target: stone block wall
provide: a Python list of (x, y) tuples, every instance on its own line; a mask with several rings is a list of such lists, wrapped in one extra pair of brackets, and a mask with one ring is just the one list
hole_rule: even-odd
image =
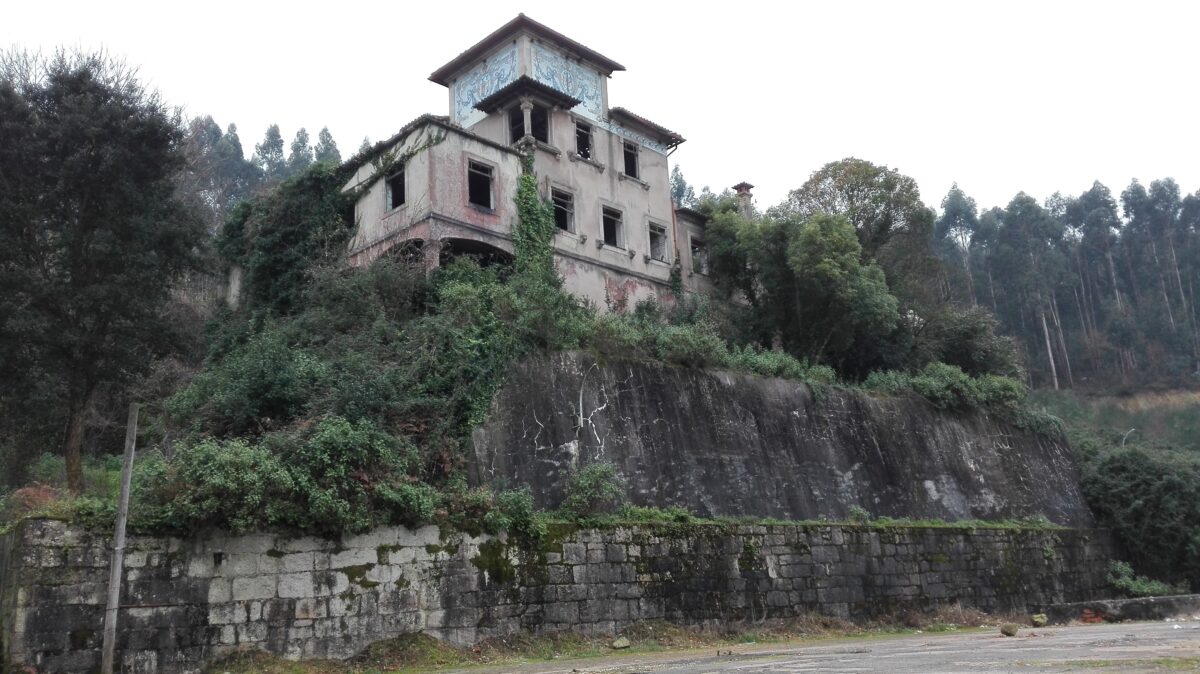
[[(788, 617), (815, 611), (853, 619), (953, 603), (993, 611), (1099, 598), (1105, 594), (1104, 572), (1112, 551), (1105, 532), (1090, 530), (1017, 531), (998, 529), (914, 528), (887, 529), (831, 525), (680, 525), (596, 530), (553, 529), (538, 545), (511, 545), (505, 537), (444, 532), (435, 527), (382, 529), (336, 541), (263, 534), (236, 536), (214, 533), (189, 539), (131, 537), (126, 558), (117, 658), (124, 672), (199, 672), (206, 662), (240, 649), (260, 649), (291, 658), (347, 658), (376, 641), (420, 630), (460, 645), (520, 631), (574, 630), (611, 634), (636, 621), (661, 620), (690, 624)], [(98, 667), (109, 555), (108, 539), (58, 521), (34, 520), (0, 539), (0, 650), (4, 663), (43, 672), (91, 672)]]

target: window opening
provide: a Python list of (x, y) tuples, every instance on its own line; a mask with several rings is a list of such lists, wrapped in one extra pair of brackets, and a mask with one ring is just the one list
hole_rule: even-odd
[(603, 231), (604, 243), (609, 246), (620, 247), (622, 223), (622, 215), (621, 211), (612, 208), (604, 207), (602, 211)]
[(665, 228), (658, 225), (650, 224), (649, 231), (650, 255), (653, 260), (666, 261), (667, 240)]
[(520, 106), (515, 106), (509, 110), (509, 122), (511, 141), (513, 144), (519, 141), (525, 136), (524, 123), (524, 115)]
[(581, 157), (585, 159), (592, 159), (592, 143), (591, 126), (582, 122), (576, 122), (576, 153)]
[(573, 196), (571, 193), (561, 190), (552, 188), (551, 193), (554, 210), (554, 217), (556, 226), (561, 230), (570, 232), (574, 230), (574, 211)]
[(405, 179), (404, 172), (400, 171), (387, 179), (387, 200), (389, 209), (394, 209), (405, 204)]
[(469, 161), (468, 172), (468, 182), (469, 202), (476, 205), (492, 209), (492, 188), (493, 170), (491, 166), (475, 161)]
[(692, 238), (690, 245), (693, 271), (697, 273), (704, 274), (708, 274), (708, 265), (707, 248), (705, 242), (698, 239)]
[(630, 142), (624, 142), (624, 163), (625, 167), (624, 171), (625, 175), (635, 178), (640, 178), (639, 174), (638, 157), (638, 145)]
[(549, 109), (535, 105), (531, 112), (532, 135), (537, 141), (549, 144)]

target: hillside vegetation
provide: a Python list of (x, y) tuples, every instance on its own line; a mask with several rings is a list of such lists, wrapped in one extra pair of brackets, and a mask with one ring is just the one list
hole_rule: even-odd
[[(1166, 183), (1125, 196), (1132, 238), (1114, 240), (1113, 203), (1100, 192), (1043, 208), (1026, 197), (980, 218), (964, 195), (948, 197), (941, 219), (921, 201), (913, 179), (857, 158), (830, 163), (767, 213), (746, 213), (730, 195), (704, 194), (694, 205), (706, 215), (715, 298), (685, 296), (677, 286), (672, 301), (598, 310), (565, 293), (553, 265), (554, 220), (528, 167), (514, 198), (519, 212), (513, 265), (488, 266), (462, 258), (429, 275), (401, 252), (361, 269), (346, 266), (355, 194), (340, 191), (355, 160), (339, 165), (335, 149), (314, 158), (305, 133), (286, 162), (277, 128), (257, 149), (258, 172), (248, 169), (234, 130), (223, 134), (209, 119), (185, 128), (129, 74), (92, 57), (34, 67), (18, 60), (0, 61), (0, 112), (22, 124), (0, 124), (0, 166), (22, 179), (0, 193), (0, 210), (7, 222), (0, 252), (0, 360), (8, 386), (0, 395), (0, 507), (9, 519), (39, 513), (110, 524), (125, 402), (144, 403), (132, 525), (139, 530), (187, 532), (206, 527), (303, 531), (335, 536), (380, 524), (437, 522), (464, 529), (538, 535), (540, 519), (524, 489), (470, 488), (463, 469), (470, 432), (483, 419), (506, 370), (529, 353), (567, 349), (797, 379), (815, 387), (858, 386), (881, 395), (918, 395), (950, 414), (982, 410), (1038, 432), (1061, 433), (1057, 420), (1027, 405), (1027, 382), (1048, 382), (1036, 350), (1039, 327), (1048, 367), (1062, 356), (1062, 382), (1072, 379), (1067, 360), (1134, 382), (1133, 372), (1185, 371), (1193, 340), (1186, 225), (1194, 201), (1173, 199)], [(1075, 442), (1087, 464), (1091, 503), (1136, 551), (1138, 565), (1166, 578), (1195, 577), (1194, 504), (1172, 494), (1195, 494), (1197, 480), (1188, 456), (1139, 444), (1121, 449), (1103, 427)], [(599, 464), (581, 471), (557, 516), (592, 521), (622, 508), (617, 472)], [(235, 311), (198, 300), (200, 281), (235, 267), (244, 270), (243, 301)], [(1076, 285), (1062, 269), (1087, 269), (1079, 285), (1080, 333), (1072, 333), (1066, 298)], [(626, 510), (629, 516), (678, 520), (688, 513)], [(111, 143), (106, 153), (83, 152), (90, 144), (62, 140), (85, 137)], [(1078, 238), (1057, 226), (1083, 212)], [(1180, 264), (1143, 265), (1146, 249)], [(1122, 274), (1113, 261), (1162, 274)], [(150, 152), (145, 162), (104, 160)]]

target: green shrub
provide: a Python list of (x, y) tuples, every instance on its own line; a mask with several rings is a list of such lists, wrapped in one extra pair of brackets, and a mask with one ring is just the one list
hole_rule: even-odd
[(1001, 414), (1013, 420), (1024, 413), (1028, 391), (1022, 383), (1012, 378), (996, 375), (970, 376), (956, 366), (943, 363), (930, 363), (916, 375), (895, 371), (872, 371), (863, 382), (862, 387), (867, 390), (892, 395), (908, 391), (917, 393), (939, 408), (961, 410), (984, 409)]
[(625, 501), (625, 486), (613, 464), (609, 462), (596, 462), (588, 465), (572, 473), (568, 482), (562, 508), (565, 514), (576, 520), (587, 520), (601, 514), (613, 512)]
[(1166, 596), (1181, 594), (1186, 594), (1188, 589), (1186, 583), (1176, 584), (1174, 585), (1134, 574), (1133, 568), (1126, 562), (1120, 561), (1114, 561), (1110, 565), (1106, 580), (1129, 597), (1143, 597)]
[(193, 379), (190, 385), (166, 401), (167, 412), (180, 423), (221, 435), (232, 436), (257, 433), (282, 426), (303, 412), (305, 404), (328, 374), (327, 365), (305, 350), (293, 348), (283, 331), (276, 325), (271, 325), (242, 345), (235, 348), (225, 357), (213, 363)]
[(616, 314), (605, 314), (596, 317), (592, 323), (588, 343), (591, 349), (600, 355), (608, 357), (641, 359), (652, 358), (655, 354), (655, 341), (653, 337), (653, 330), (658, 327), (637, 322), (629, 317)]
[(723, 366), (736, 370), (766, 376), (794, 379), (821, 384), (833, 384), (836, 380), (836, 374), (831, 367), (820, 365), (813, 365), (797, 359), (786, 352), (774, 350), (764, 350), (752, 345), (741, 347), (731, 347)]
[(892, 395), (912, 391), (912, 379), (910, 375), (901, 371), (889, 370), (871, 372), (864, 381), (862, 385), (866, 390)]
[(289, 472), (301, 515), (294, 525), (309, 531), (328, 534), (366, 531), (372, 524), (372, 501), (374, 482), (405, 474), (416, 460), (415, 450), (399, 439), (382, 431), (366, 420), (352, 423), (340, 417), (333, 416), (322, 419), (311, 432), (297, 435), (287, 434), (265, 438), (265, 442)]
[(163, 505), (171, 510), (169, 519), (176, 528), (192, 530), (205, 527), (225, 527), (236, 533), (277, 526), (290, 526), (300, 520), (300, 505), (295, 484), (291, 473), (277, 455), (257, 444), (253, 444), (243, 439), (215, 440), (209, 439), (180, 451), (174, 461), (175, 479), (180, 488), (175, 499)]
[(539, 540), (545, 533), (545, 525), (542, 519), (535, 510), (532, 495), (529, 489), (525, 488), (504, 491), (497, 495), (496, 500), (498, 507), (508, 521), (503, 529), (527, 540)]
[(980, 406), (980, 398), (974, 381), (958, 367), (939, 363), (930, 363), (916, 376), (911, 379), (912, 389), (938, 407), (944, 409), (969, 409)]
[(687, 325), (669, 325), (658, 331), (656, 337), (656, 351), (659, 358), (665, 362), (690, 367), (699, 368), (723, 364), (727, 357), (726, 343), (717, 335), (699, 326)]
[(616, 517), (619, 521), (649, 523), (674, 523), (685, 524), (694, 522), (698, 519), (686, 508), (678, 506), (670, 506), (666, 508), (648, 507), (629, 505), (624, 505), (617, 510)]
[(423, 525), (434, 521), (441, 498), (440, 492), (431, 485), (418, 483), (381, 484), (375, 492), (383, 513), (389, 522), (415, 527)]
[(1097, 514), (1101, 524), (1109, 528), (1127, 552), (1134, 567), (1153, 576), (1171, 581), (1187, 580), (1195, 587), (1200, 587), (1200, 497), (1200, 462), (1192, 455), (1170, 450), (1115, 446), (1103, 451), (1084, 465), (1083, 492), (1089, 504)]

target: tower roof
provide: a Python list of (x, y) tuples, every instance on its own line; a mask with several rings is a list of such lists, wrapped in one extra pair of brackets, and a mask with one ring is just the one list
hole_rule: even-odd
[(429, 75), (429, 80), (444, 86), (449, 86), (450, 80), (457, 74), (471, 66), (493, 49), (523, 32), (527, 32), (545, 41), (553, 44), (581, 59), (589, 62), (610, 74), (615, 71), (625, 71), (624, 66), (540, 23), (522, 13)]

